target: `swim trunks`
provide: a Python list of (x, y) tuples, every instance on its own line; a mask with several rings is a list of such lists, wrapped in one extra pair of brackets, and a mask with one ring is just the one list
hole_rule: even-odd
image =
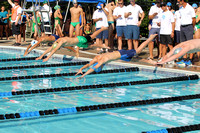
[(50, 35), (55, 37), (55, 41), (59, 39), (60, 37), (54, 34)]
[(121, 56), (121, 58), (120, 59), (125, 61), (129, 61), (133, 58), (132, 57), (136, 55), (136, 51), (133, 49), (131, 50), (117, 50), (120, 52)]
[(108, 21), (108, 25), (111, 26), (109, 25), (114, 24), (114, 21)]
[[(95, 68), (95, 66), (99, 63), (97, 62), (94, 64), (93, 65), (91, 68), (96, 72), (97, 72), (97, 73), (102, 71), (102, 66), (98, 67), (100, 68)], [(102, 65), (105, 66), (105, 64)]]
[(78, 47), (87, 48), (88, 48), (88, 39), (86, 37), (88, 36), (85, 37), (81, 36), (77, 36), (79, 43), (77, 45)]
[(75, 29), (76, 25), (77, 25), (81, 23), (79, 22), (71, 22), (71, 24)]

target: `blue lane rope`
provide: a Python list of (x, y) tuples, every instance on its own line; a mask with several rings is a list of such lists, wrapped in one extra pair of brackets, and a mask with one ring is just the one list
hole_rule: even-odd
[(39, 68), (54, 67), (69, 66), (71, 66), (84, 65), (90, 62), (86, 61), (83, 61), (81, 62), (76, 62), (64, 63), (50, 64), (36, 65), (21, 66), (17, 66), (5, 67), (0, 67), (0, 70), (7, 70), (18, 69), (22, 69), (35, 68)]
[[(4, 77), (0, 78), (0, 81), (17, 80), (30, 79), (45, 78), (55, 77), (68, 76), (73, 76), (77, 73), (76, 72), (74, 73), (66, 73), (54, 74), (38, 75), (25, 76), (11, 77)], [(94, 74), (101, 74), (105, 73), (103, 74), (108, 73), (115, 73), (130, 72), (139, 71), (139, 68), (137, 67), (133, 67), (129, 68), (116, 69), (108, 70), (104, 70), (100, 72), (94, 72), (89, 75)]]
[[(123, 102), (113, 103), (104, 104), (92, 105), (76, 107), (69, 108), (55, 109), (44, 110), (29, 112), (22, 113), (0, 114), (0, 120), (12, 119), (23, 118), (31, 118), (45, 116), (49, 115), (62, 114), (70, 114), (79, 112), (83, 112), (99, 110), (117, 108), (128, 107), (133, 106), (150, 105), (162, 103), (167, 103), (176, 101), (180, 101), (194, 99), (198, 99), (200, 98), (200, 94), (196, 94), (196, 95), (177, 96), (173, 97), (161, 98), (144, 100), (134, 101)], [(191, 131), (191, 129), (197, 129), (192, 127), (194, 127), (195, 126), (191, 126), (191, 128), (188, 128), (187, 125), (184, 129), (179, 127), (177, 128), (175, 128), (159, 130), (157, 132), (153, 131), (147, 132), (145, 133), (159, 133), (167, 130), (168, 132), (172, 133), (171, 130), (174, 133), (177, 133), (173, 131), (178, 131), (181, 129), (183, 131)]]
[(181, 133), (191, 131), (195, 131), (200, 130), (200, 124), (196, 124), (192, 125), (188, 125), (179, 127), (168, 128), (166, 129), (156, 130), (144, 132), (141, 133)]
[(68, 87), (52, 88), (44, 89), (28, 90), (12, 92), (2, 92), (0, 93), (0, 97), (11, 97), (17, 95), (27, 95), (41, 93), (62, 92), (60, 91), (71, 91), (75, 90), (92, 89), (103, 88), (112, 87), (127, 86), (138, 85), (145, 84), (160, 83), (171, 82), (180, 81), (195, 80), (199, 79), (199, 76), (197, 75), (188, 75), (190, 76), (175, 77), (159, 79), (146, 80), (138, 81), (123, 82), (113, 83), (102, 84), (90, 85), (78, 86)]

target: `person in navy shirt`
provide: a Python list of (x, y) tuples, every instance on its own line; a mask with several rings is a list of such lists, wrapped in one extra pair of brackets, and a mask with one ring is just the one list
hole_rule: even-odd
[(1, 7), (0, 18), (0, 29), (1, 33), (0, 31), (1, 41), (2, 39), (2, 35), (3, 31), (2, 33), (3, 29), (5, 30), (7, 41), (8, 39), (8, 17), (9, 19), (8, 13), (9, 12), (5, 11), (5, 7), (3, 6)]

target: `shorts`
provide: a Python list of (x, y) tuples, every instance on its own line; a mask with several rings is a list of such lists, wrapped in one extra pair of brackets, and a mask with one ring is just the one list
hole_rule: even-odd
[(16, 25), (14, 24), (16, 23), (12, 23), (12, 31), (13, 35), (17, 35), (21, 34), (20, 31), (20, 24)]
[(55, 41), (59, 39), (60, 37), (54, 34), (50, 35), (55, 37)]
[(116, 26), (117, 35), (118, 37), (122, 37), (124, 33), (124, 37), (125, 36), (126, 30), (126, 26)]
[[(42, 22), (41, 25), (41, 31), (44, 32), (44, 29), (43, 24), (46, 25), (50, 25), (50, 23), (48, 22)], [(47, 32), (51, 32), (51, 31), (50, 27), (45, 27), (45, 31)]]
[(134, 25), (127, 25), (126, 28), (126, 34), (125, 35), (126, 39), (129, 39), (138, 40), (140, 35), (140, 28), (138, 26)]
[(163, 44), (167, 45), (170, 44), (172, 45), (173, 44), (172, 39), (170, 35), (160, 35), (160, 43)]
[(121, 56), (121, 58), (120, 59), (125, 61), (129, 61), (133, 58), (132, 57), (136, 55), (136, 51), (133, 49), (131, 50), (117, 50), (120, 52)]
[[(151, 30), (149, 32), (149, 38), (150, 36), (150, 35), (154, 34), (158, 34), (158, 41), (160, 41), (160, 28), (151, 28)], [(154, 41), (155, 41), (155, 39), (151, 40)]]
[(181, 26), (180, 37), (180, 41), (182, 42), (186, 41), (191, 40), (193, 39), (193, 35), (194, 31), (193, 26), (192, 24), (189, 25)]
[(26, 24), (25, 23), (21, 23), (20, 30), (21, 33), (26, 30)]
[[(104, 30), (106, 31), (103, 31), (99, 34), (96, 36), (96, 38), (101, 39), (108, 39), (108, 30)], [(96, 31), (100, 29), (101, 28), (96, 28)]]
[(175, 44), (176, 43), (180, 43), (180, 31), (175, 30), (174, 39)]

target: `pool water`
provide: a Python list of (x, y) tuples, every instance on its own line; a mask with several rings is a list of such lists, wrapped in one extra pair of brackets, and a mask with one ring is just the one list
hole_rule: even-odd
[[(35, 119), (22, 119), (8, 120), (4, 121), (0, 120), (0, 128), (1, 132), (14, 133), (43, 133), (56, 132), (60, 133), (73, 132), (88, 132), (103, 133), (101, 132), (112, 133), (116, 132), (119, 133), (138, 133), (144, 131), (156, 130), (180, 126), (195, 124), (199, 124), (200, 104), (200, 99), (190, 100), (152, 105), (147, 105), (114, 109), (110, 109), (66, 115), (57, 115), (37, 118)], [(26, 96), (18, 96), (1, 99), (0, 114), (19, 113), (51, 109), (55, 109), (72, 107), (121, 102), (152, 99), (155, 98), (162, 98), (166, 97), (190, 95), (195, 94), (199, 94), (200, 86), (199, 80), (194, 80), (192, 81), (184, 81), (165, 83), (143, 85), (139, 85), (116, 87), (103, 88), (74, 91), (62, 92), (43, 94), (38, 94)], [(78, 79), (74, 76), (67, 76), (50, 78), (18, 80), (4, 81), (0, 81), (0, 92), (6, 92), (22, 90), (30, 90), (35, 89), (64, 87), (73, 86), (88, 85), (110, 83), (156, 79), (170, 77), (174, 77), (174, 75), (165, 73), (160, 74), (144, 71), (140, 71), (138, 72), (129, 72), (89, 75), (82, 79)], [(76, 72), (83, 66), (65, 66), (63, 67), (33, 68), (31, 69), (0, 70), (0, 77), (24, 76), (31, 75), (36, 75), (60, 73), (65, 73)], [(55, 63), (53, 60), (45, 63), (41, 61), (16, 61), (14, 62), (2, 62), (2, 67), (11, 66), (18, 66), (31, 64), (44, 64)], [(0, 60), (6, 57), (13, 58), (19, 58), (23, 56), (23, 53), (18, 51), (13, 54), (4, 50), (0, 51), (5, 53), (0, 55)], [(118, 66), (106, 66), (105, 69), (113, 69), (118, 68)], [(33, 53), (28, 56), (35, 57), (39, 55)], [(71, 61), (57, 61), (57, 63), (69, 62)]]

